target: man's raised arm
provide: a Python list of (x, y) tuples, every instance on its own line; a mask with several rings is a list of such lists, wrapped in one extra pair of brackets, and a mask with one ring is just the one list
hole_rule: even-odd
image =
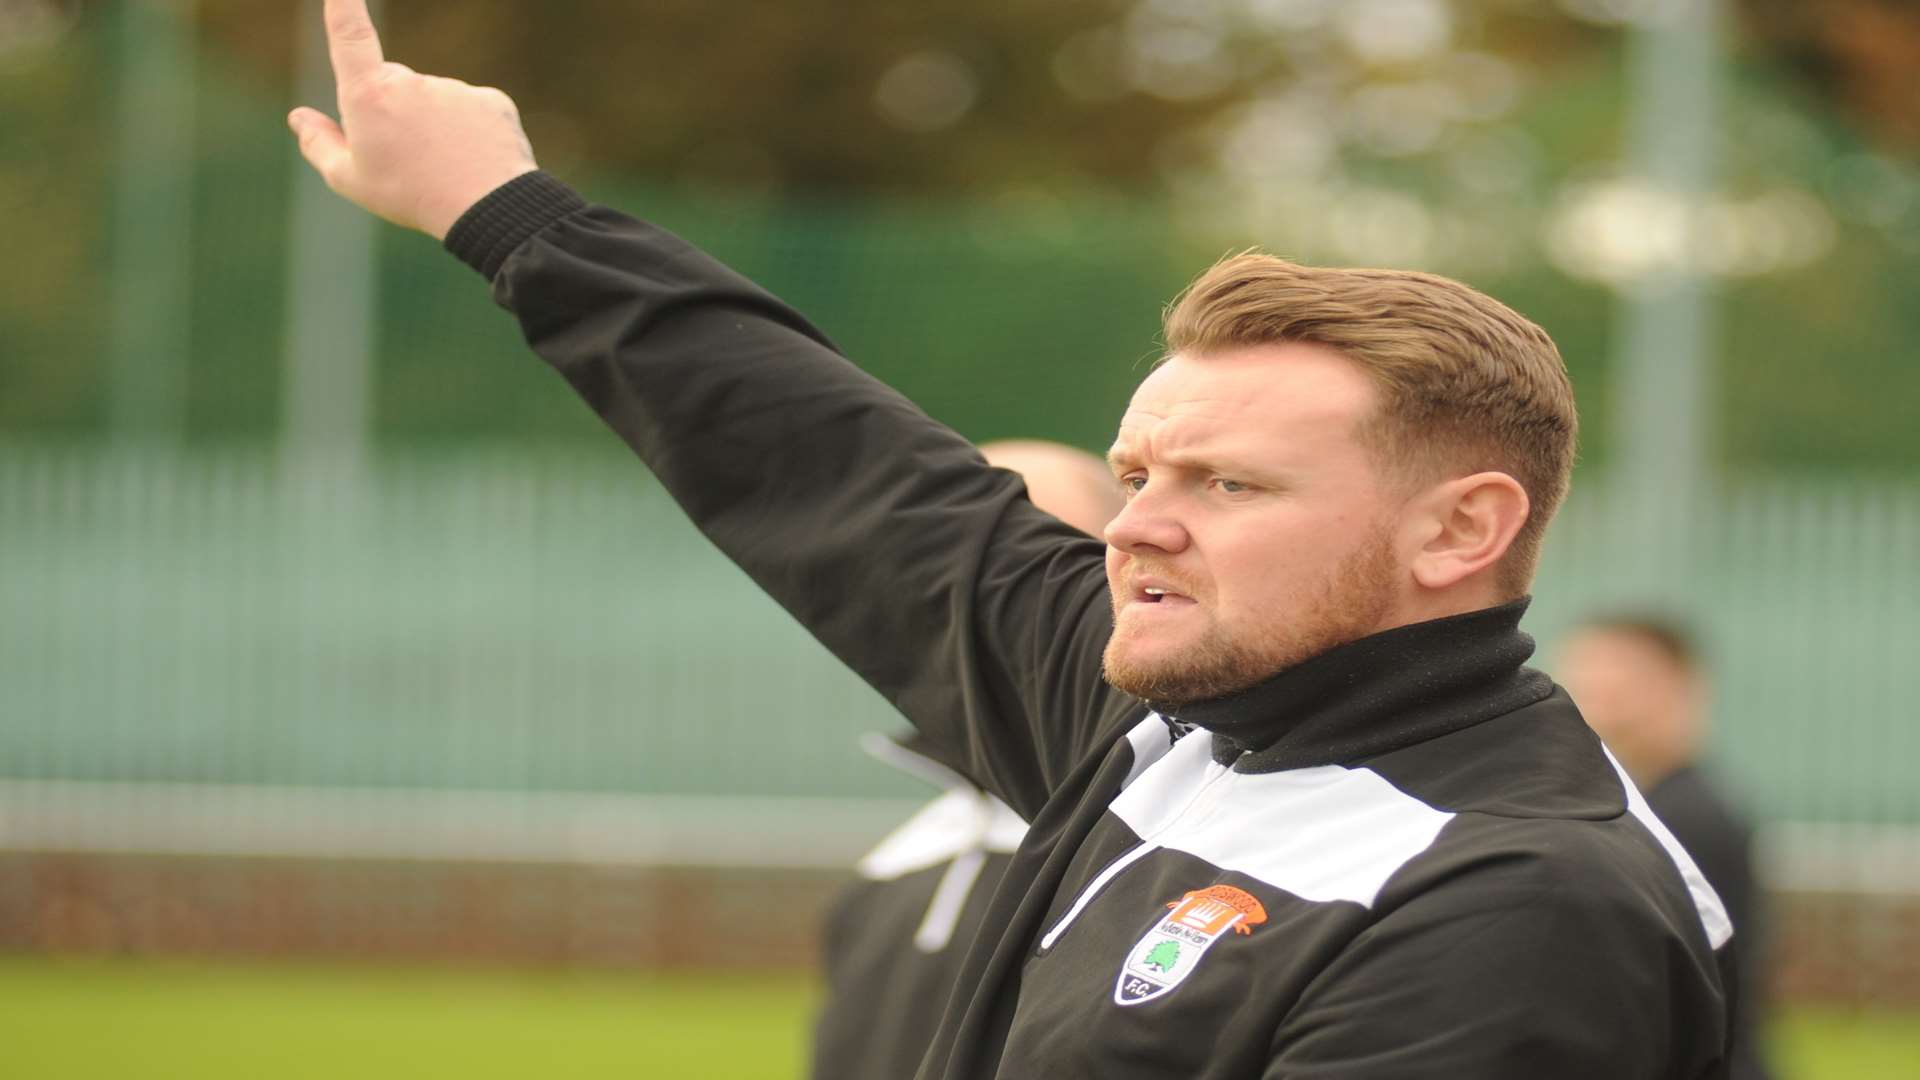
[(538, 168), (511, 98), (498, 89), (473, 86), (459, 80), (421, 74), (386, 59), (364, 0), (326, 0), (324, 7), (330, 57), (336, 81), (339, 122), (308, 106), (294, 109), (287, 118), (304, 156), (333, 191), (389, 222), (443, 239), (462, 213), (500, 185)]
[(527, 339), (645, 461), (708, 536), (810, 630), (928, 734), (954, 765), (1031, 817), (1052, 787), (1138, 706), (1101, 683), (1100, 655), (1110, 628), (1100, 544), (1030, 507), (1014, 474), (989, 469), (970, 444), (843, 359), (820, 332), (772, 296), (666, 232), (586, 202), (537, 168), (511, 101), (499, 91), (422, 75), (385, 59), (362, 0), (327, 0), (328, 33), (339, 89), (340, 124), (309, 108), (289, 116), (304, 154), (337, 193), (393, 223), (428, 232), (491, 279), (496, 299), (519, 318)]

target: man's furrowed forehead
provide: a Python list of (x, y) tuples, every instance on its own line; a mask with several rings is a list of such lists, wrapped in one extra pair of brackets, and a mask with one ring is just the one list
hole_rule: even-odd
[(1116, 470), (1150, 462), (1177, 466), (1230, 463), (1239, 458), (1256, 459), (1262, 456), (1262, 440), (1253, 437), (1258, 430), (1237, 412), (1225, 407), (1217, 409), (1189, 408), (1160, 413), (1142, 409), (1128, 409), (1107, 459)]
[(1123, 417), (1109, 460), (1116, 465), (1151, 460), (1180, 465), (1189, 459), (1211, 463), (1220, 458), (1260, 461), (1295, 452), (1314, 452), (1352, 441), (1359, 423), (1372, 414), (1376, 392), (1364, 374), (1338, 354), (1315, 346), (1278, 346), (1198, 358), (1176, 356), (1150, 374), (1137, 389)]

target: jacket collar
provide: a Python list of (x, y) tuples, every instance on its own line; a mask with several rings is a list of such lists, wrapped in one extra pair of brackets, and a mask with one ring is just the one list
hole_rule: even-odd
[(1554, 689), (1546, 674), (1523, 666), (1534, 650), (1534, 640), (1517, 627), (1529, 603), (1523, 599), (1504, 605), (1392, 629), (1336, 647), (1237, 694), (1179, 706), (1154, 704), (1170, 724), (1198, 726), (1212, 733), (1214, 760), (1243, 772), (1266, 772), (1325, 765), (1345, 765), (1453, 732), (1545, 699)]

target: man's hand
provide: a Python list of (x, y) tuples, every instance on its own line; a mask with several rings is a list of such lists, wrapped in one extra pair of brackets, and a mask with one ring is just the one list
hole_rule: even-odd
[(288, 118), (302, 154), (333, 191), (386, 220), (442, 238), (465, 211), (496, 187), (537, 167), (512, 99), (497, 89), (416, 73), (404, 65), (387, 62), (364, 0), (325, 0), (326, 29), (338, 96), (340, 123), (313, 108), (295, 108)]

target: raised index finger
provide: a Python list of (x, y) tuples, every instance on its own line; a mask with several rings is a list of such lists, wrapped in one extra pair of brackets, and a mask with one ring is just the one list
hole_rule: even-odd
[(330, 56), (337, 86), (341, 87), (372, 74), (380, 68), (384, 59), (381, 45), (366, 4), (366, 0), (324, 0), (324, 13)]

